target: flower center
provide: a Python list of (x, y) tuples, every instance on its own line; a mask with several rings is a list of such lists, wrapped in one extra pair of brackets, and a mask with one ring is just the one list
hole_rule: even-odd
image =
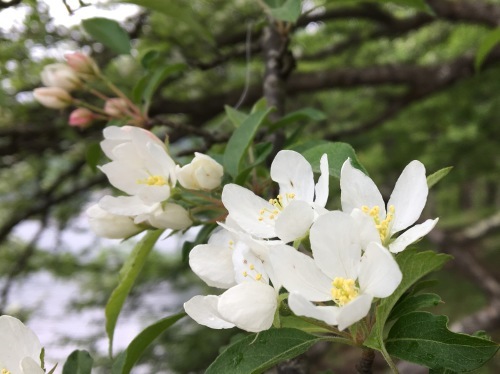
[(289, 201), (295, 199), (295, 193), (288, 193), (284, 195), (277, 195), (277, 199), (270, 199), (269, 202), (275, 208), (273, 209), (264, 208), (259, 211), (259, 216), (258, 221), (262, 221), (266, 218), (271, 219), (269, 220), (274, 220), (279, 213), (281, 211), (288, 205)]
[(248, 268), (242, 272), (243, 275), (246, 279), (246, 277), (250, 277), (257, 281), (263, 280), (262, 279), (262, 273), (258, 272), (255, 268), (255, 265), (252, 263), (248, 263), (248, 261), (246, 260), (244, 260), (244, 266), (246, 266)]
[(353, 279), (348, 279), (340, 277), (336, 277), (332, 282), (331, 295), (334, 302), (339, 306), (343, 306), (351, 301), (357, 297), (359, 292), (358, 288), (357, 288)]
[(379, 216), (380, 208), (379, 206), (375, 206), (370, 209), (367, 205), (361, 207), (362, 211), (372, 217), (375, 223), (377, 229), (379, 233), (381, 241), (384, 243), (388, 237), (390, 229), (390, 225), (394, 217), (395, 208), (392, 204), (388, 207), (388, 211), (384, 220), (381, 220)]
[(11, 372), (10, 371), (6, 369), (2, 369), (1, 374), (11, 374)]
[(140, 184), (145, 184), (151, 186), (162, 186), (167, 185), (167, 181), (166, 180), (163, 176), (158, 175), (154, 175), (152, 176), (148, 176), (150, 177), (140, 180), (142, 179), (137, 180), (137, 183)]

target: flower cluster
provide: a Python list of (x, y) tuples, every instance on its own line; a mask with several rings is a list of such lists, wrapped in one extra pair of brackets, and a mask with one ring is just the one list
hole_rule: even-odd
[(100, 143), (104, 153), (111, 161), (99, 167), (105, 173), (111, 185), (127, 195), (121, 196), (105, 196), (97, 203), (87, 209), (90, 226), (97, 235), (109, 238), (126, 238), (148, 228), (183, 230), (192, 225), (192, 219), (188, 211), (174, 199), (177, 192), (177, 182), (186, 190), (212, 190), (220, 185), (223, 172), (223, 167), (209, 156), (197, 153), (191, 163), (182, 167), (176, 164), (170, 155), (167, 146), (151, 132), (137, 127), (129, 126), (118, 127), (111, 126), (104, 129), (104, 140)]
[(258, 333), (271, 327), (281, 299), (280, 291), (283, 287), (288, 293), (288, 307), (297, 315), (315, 319), (343, 330), (361, 320), (369, 313), (373, 303), (392, 294), (401, 282), (402, 274), (393, 256), (431, 231), (438, 219), (428, 220), (401, 233), (417, 221), (426, 203), (428, 191), (424, 166), (418, 161), (412, 161), (403, 171), (386, 206), (378, 189), (371, 179), (352, 165), (349, 159), (343, 164), (340, 181), (342, 211), (330, 211), (326, 209), (329, 191), (329, 170), (327, 156), (323, 155), (320, 164), (321, 175), (315, 185), (312, 167), (302, 155), (293, 151), (280, 151), (273, 162), (270, 171), (271, 179), (279, 184), (279, 194), (269, 200), (265, 200), (243, 187), (233, 184), (225, 185), (222, 194), (222, 201), (229, 214), (224, 224), (210, 237), (208, 244), (198, 245), (190, 252), (189, 261), (192, 270), (210, 286), (226, 289), (221, 295), (196, 296), (184, 304), (185, 310), (198, 323), (217, 329), (235, 327)]
[[(65, 55), (66, 63), (55, 63), (46, 65), (41, 73), (41, 80), (45, 87), (36, 88), (33, 92), (35, 99), (44, 106), (54, 109), (63, 109), (72, 105), (78, 106), (70, 113), (68, 121), (71, 126), (82, 128), (89, 127), (96, 120), (126, 119), (135, 124), (142, 124), (146, 119), (139, 109), (114, 85), (102, 75), (95, 61), (90, 57), (80, 52), (73, 52)], [(72, 97), (71, 92), (79, 90), (86, 91), (104, 102), (102, 108)], [(90, 83), (97, 80), (102, 81), (118, 97), (109, 97), (95, 88), (91, 87)]]

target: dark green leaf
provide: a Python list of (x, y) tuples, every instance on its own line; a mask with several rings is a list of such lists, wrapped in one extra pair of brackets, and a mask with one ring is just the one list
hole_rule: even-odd
[(149, 326), (146, 328), (134, 338), (127, 348), (114, 363), (112, 370), (112, 374), (128, 374), (149, 345), (161, 334), (167, 329), (180, 319), (187, 315), (184, 313), (178, 313), (178, 314), (162, 319)]
[(434, 173), (428, 176), (427, 177), (427, 183), (429, 189), (433, 186), (446, 176), (453, 168), (454, 167), (448, 167), (441, 169)]
[(100, 160), (103, 153), (102, 154), (101, 148), (99, 143), (92, 143), (87, 146), (86, 153), (86, 160), (87, 164), (95, 174), (96, 170), (97, 172), (97, 166)]
[(151, 230), (138, 242), (131, 253), (120, 271), (119, 278), (119, 282), (117, 286), (113, 291), (106, 305), (105, 311), (106, 319), (106, 329), (109, 339), (109, 352), (111, 357), (112, 353), (114, 331), (119, 314), (126, 299), (150, 252), (156, 242), (164, 230)]
[(294, 329), (282, 328), (284, 329), (273, 329), (250, 335), (238, 341), (227, 348), (210, 366), (207, 370), (205, 374), (241, 374), (260, 373), (282, 361), (292, 358), (306, 351), (314, 344), (322, 340), (322, 338)]
[(409, 296), (397, 303), (391, 312), (387, 320), (395, 320), (408, 313), (424, 308), (432, 307), (438, 305), (441, 301), (440, 295), (432, 294), (419, 294), (415, 295)]
[(496, 29), (488, 33), (480, 43), (475, 56), (474, 66), (476, 71), (479, 71), (484, 61), (491, 51), (500, 41), (500, 29)]
[(210, 30), (204, 27), (199, 21), (195, 19), (192, 9), (189, 3), (183, 4), (179, 4), (173, 1), (149, 0), (121, 0), (122, 2), (135, 4), (161, 13), (168, 17), (172, 22), (185, 24), (194, 33), (198, 35), (201, 39), (206, 40), (214, 44), (214, 40)]
[(129, 54), (131, 48), (129, 35), (116, 21), (104, 18), (97, 17), (95, 18), (87, 19), (82, 21), (82, 25), (85, 31), (94, 39), (119, 54)]
[(369, 336), (364, 343), (368, 347), (381, 351), (386, 359), (389, 359), (384, 343), (384, 327), (387, 320), (392, 309), (401, 296), (414, 284), (420, 279), (431, 272), (439, 269), (452, 257), (445, 254), (438, 254), (432, 251), (419, 252), (414, 249), (409, 248), (396, 256), (396, 260), (400, 268), (403, 275), (403, 279), (398, 287), (391, 296), (382, 300), (376, 309), (376, 321)]
[(392, 326), (385, 344), (389, 354), (399, 358), (435, 369), (447, 369), (459, 372), (470, 371), (480, 367), (495, 355), (499, 347), (496, 343), (473, 336), (450, 332), (447, 327), (448, 318), (444, 316), (436, 316), (427, 312), (413, 312), (403, 316)]
[(62, 374), (90, 374), (92, 369), (93, 361), (92, 357), (90, 355), (87, 351), (79, 350), (75, 350), (69, 355), (67, 360), (64, 364)]
[(307, 120), (318, 121), (325, 120), (326, 118), (325, 114), (317, 109), (311, 108), (306, 108), (290, 113), (286, 115), (271, 126), (271, 130), (275, 130), (279, 128), (284, 127), (302, 120)]
[(249, 146), (253, 140), (259, 127), (264, 121), (271, 109), (257, 111), (249, 116), (234, 132), (227, 144), (224, 156), (224, 167), (226, 172), (235, 179), (241, 170), (241, 163), (243, 158), (247, 152)]
[(320, 160), (323, 154), (327, 153), (330, 175), (339, 178), (340, 176), (341, 167), (347, 158), (351, 158), (353, 166), (366, 173), (365, 169), (361, 165), (358, 160), (354, 150), (349, 144), (340, 142), (323, 142), (313, 146), (301, 152), (304, 157), (311, 163), (314, 172), (319, 172)]
[(300, 16), (301, 12), (301, 0), (286, 0), (284, 4), (277, 8), (271, 8), (270, 11), (272, 17), (278, 20), (290, 22), (296, 22)]

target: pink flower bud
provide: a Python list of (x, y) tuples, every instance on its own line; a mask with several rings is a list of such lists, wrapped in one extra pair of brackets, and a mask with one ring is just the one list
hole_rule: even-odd
[(99, 74), (99, 69), (95, 61), (89, 56), (80, 52), (71, 52), (73, 53), (68, 53), (64, 55), (65, 59), (72, 70), (81, 75), (83, 75), (83, 78), (89, 78), (98, 74)]
[(52, 64), (46, 65), (41, 73), (41, 79), (43, 84), (48, 87), (58, 87), (63, 89), (69, 92), (73, 90), (77, 89), (81, 87), (81, 82), (79, 78), (75, 72), (71, 68), (65, 64), (61, 63), (56, 63)]
[(54, 109), (62, 109), (67, 107), (71, 104), (73, 100), (70, 94), (65, 90), (61, 88), (57, 87), (42, 87), (40, 88), (36, 88), (33, 92), (34, 98), (41, 104), (46, 107)]
[(112, 98), (107, 100), (105, 104), (104, 111), (109, 115), (115, 117), (122, 117), (128, 115), (128, 106), (126, 100), (125, 100), (121, 98)]
[(76, 127), (85, 128), (89, 126), (93, 121), (95, 117), (94, 113), (90, 110), (85, 108), (78, 108), (71, 112), (70, 116), (69, 117), (69, 125), (72, 126)]

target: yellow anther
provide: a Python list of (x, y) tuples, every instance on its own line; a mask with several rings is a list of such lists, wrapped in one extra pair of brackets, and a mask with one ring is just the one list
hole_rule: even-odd
[(343, 306), (351, 301), (357, 297), (359, 292), (357, 288), (353, 279), (348, 279), (340, 277), (336, 277), (332, 282), (331, 296), (334, 302), (339, 306)]
[(247, 277), (248, 275), (249, 274), (245, 271), (242, 272), (242, 273), (244, 277)]
[(167, 185), (167, 183), (166, 179), (162, 176), (158, 175), (153, 175), (155, 176), (149, 176), (148, 178), (141, 180), (137, 180), (137, 183), (140, 184), (146, 184), (150, 186), (162, 186)]
[(259, 222), (260, 221), (263, 221), (263, 217), (258, 217)]
[(11, 372), (10, 371), (6, 369), (2, 369), (1, 374), (11, 374)]
[(262, 275), (263, 274), (260, 273), (256, 274), (255, 279), (256, 281), (260, 281), (262, 279)]
[(229, 244), (230, 246), (234, 245), (234, 241), (233, 240), (229, 240)]
[(380, 211), (380, 206), (375, 206), (370, 209), (367, 205), (361, 207), (361, 210), (373, 218), (375, 225), (379, 233), (380, 238), (383, 243), (387, 240), (390, 233), (390, 226), (393, 219), (394, 218), (395, 208), (392, 204), (389, 207), (385, 219), (381, 220), (379, 215)]
[(254, 264), (250, 264), (249, 266), (250, 270), (254, 270), (255, 268)]
[(272, 213), (269, 217), (269, 219), (273, 220), (275, 217)]

